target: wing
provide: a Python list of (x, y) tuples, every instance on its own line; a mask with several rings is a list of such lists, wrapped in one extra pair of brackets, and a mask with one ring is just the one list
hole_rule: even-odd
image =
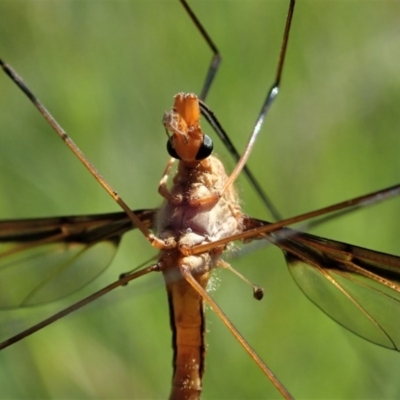
[[(68, 295), (86, 285), (99, 275), (111, 262), (115, 254), (122, 235), (126, 232), (135, 228), (124, 212), (85, 216), (78, 216), (0, 221), (0, 309), (5, 309), (29, 306), (52, 301)], [(140, 210), (134, 212), (150, 229), (155, 215), (155, 210)]]
[[(283, 250), (291, 274), (300, 288), (309, 299), (334, 320), (354, 333), (376, 344), (395, 350), (400, 351), (400, 257), (383, 253), (312, 235), (303, 233), (287, 228), (282, 228), (264, 236)], [(259, 224), (264, 225), (269, 223), (256, 220)]]

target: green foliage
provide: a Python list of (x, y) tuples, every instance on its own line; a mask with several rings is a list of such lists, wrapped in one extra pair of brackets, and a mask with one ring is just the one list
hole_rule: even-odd
[[(161, 200), (156, 191), (167, 157), (161, 117), (171, 107), (173, 95), (180, 91), (199, 92), (211, 54), (177, 0), (149, 1), (6, 1), (0, 3), (0, 56), (15, 67), (25, 81), (108, 180), (133, 209), (157, 207)], [(292, 216), (400, 182), (398, 111), (400, 96), (400, 34), (398, 23), (400, 3), (392, 1), (298, 1), (280, 96), (272, 109), (249, 164), (284, 216)], [(0, 397), (6, 399), (167, 398), (172, 372), (167, 306), (161, 275), (136, 281), (0, 353)], [(214, 296), (240, 330), (296, 398), (399, 398), (400, 354), (367, 343), (331, 321), (304, 297), (291, 279), (281, 254), (268, 248), (232, 262), (242, 273), (266, 289), (265, 300), (255, 303), (248, 288), (224, 271), (219, 272), (221, 283)], [(0, 76), (0, 219), (107, 212), (119, 209), (70, 153), (28, 101), (5, 76)], [(192, 6), (220, 49), (224, 59), (207, 101), (239, 149), (243, 148), (275, 71), (287, 7), (285, 1), (192, 1)], [(219, 321), (209, 312), (208, 356), (203, 398), (278, 398), (278, 394)], [(320, 235), (399, 255), (399, 199), (332, 222), (317, 230)], [(110, 269), (85, 290), (61, 302), (27, 310), (0, 313), (2, 339), (116, 279), (120, 272), (129, 270), (155, 254), (138, 232), (128, 235)], [(260, 218), (271, 218), (243, 178), (238, 182), (245, 212)], [(217, 140), (217, 153), (232, 166), (229, 156)]]

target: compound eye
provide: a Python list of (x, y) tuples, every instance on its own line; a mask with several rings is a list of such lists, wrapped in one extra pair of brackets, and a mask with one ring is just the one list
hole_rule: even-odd
[(203, 137), (203, 141), (196, 155), (196, 160), (201, 160), (205, 159), (211, 155), (213, 150), (213, 144), (212, 140), (209, 136), (204, 134)]
[(176, 160), (181, 160), (180, 156), (177, 153), (173, 145), (173, 139), (174, 138), (170, 137), (167, 142), (167, 150), (169, 155), (173, 158), (178, 159)]

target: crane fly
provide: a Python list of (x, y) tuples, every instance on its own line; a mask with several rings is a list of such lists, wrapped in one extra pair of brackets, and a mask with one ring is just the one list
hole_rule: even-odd
[[(282, 247), (283, 245), (284, 250), (288, 250), (284, 248), (284, 243), (285, 239), (287, 241), (292, 239), (290, 234), (286, 235), (286, 233), (283, 238), (278, 238), (277, 240)], [(326, 243), (322, 242), (320, 243), (318, 243), (322, 246), (326, 245)], [(303, 240), (307, 240), (308, 236), (305, 235), (303, 238), (306, 238)], [(306, 246), (307, 245), (307, 241), (306, 243), (302, 243)], [(252, 221), (256, 224), (257, 224), (257, 221)], [(299, 249), (297, 250), (301, 252), (302, 249)], [(330, 242), (331, 246), (333, 242)], [(145, 217), (145, 214), (142, 215)], [(310, 245), (309, 241), (308, 244), (309, 245)], [(299, 254), (296, 255), (300, 256)], [(311, 240), (310, 238), (309, 240)], [(314, 244), (315, 246), (315, 243)]]

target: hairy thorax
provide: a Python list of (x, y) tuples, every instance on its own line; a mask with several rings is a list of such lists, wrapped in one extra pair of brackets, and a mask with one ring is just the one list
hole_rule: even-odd
[(204, 160), (191, 164), (180, 162), (171, 189), (171, 198), (165, 201), (159, 211), (157, 219), (157, 231), (160, 238), (165, 240), (174, 239), (179, 245), (192, 246), (206, 242), (213, 241), (238, 233), (242, 231), (242, 215), (235, 189), (231, 184), (218, 201), (207, 202), (203, 203), (204, 199), (221, 190), (227, 180), (227, 176), (222, 163), (216, 158), (211, 156)]

